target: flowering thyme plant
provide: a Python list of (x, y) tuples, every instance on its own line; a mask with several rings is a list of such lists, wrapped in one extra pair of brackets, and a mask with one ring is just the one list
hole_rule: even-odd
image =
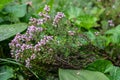
[[(62, 19), (64, 17), (65, 17), (64, 13), (60, 12), (57, 12), (57, 16), (56, 14), (52, 20), (52, 16), (49, 15), (50, 9), (51, 8), (47, 5), (45, 5), (45, 7), (43, 11), (39, 13), (37, 18), (31, 17), (29, 23), (30, 25), (27, 30), (24, 34), (19, 34), (21, 33), (16, 34), (15, 38), (9, 44), (9, 45), (11, 49), (11, 54), (14, 59), (15, 57), (15, 60), (23, 64), (28, 68), (32, 69), (33, 70), (38, 74), (40, 74), (45, 71), (42, 70), (49, 71), (49, 69), (45, 67), (56, 66), (60, 66), (58, 67), (64, 66), (68, 66), (73, 68), (75, 67), (70, 65), (74, 65), (73, 63), (73, 59), (69, 59), (72, 57), (70, 56), (75, 56), (74, 58), (75, 61), (77, 58), (75, 58), (77, 54), (77, 57), (80, 57), (80, 55), (79, 55), (83, 40), (82, 42), (80, 35), (80, 34), (77, 28), (72, 26), (71, 25), (69, 21)], [(61, 21), (65, 21), (63, 22), (61, 24)], [(52, 69), (54, 69), (53, 67)], [(43, 71), (40, 71), (41, 70)]]
[(43, 46), (45, 49), (46, 47), (46, 51), (50, 49), (47, 49), (46, 45), (49, 41), (53, 39), (53, 36), (49, 36), (43, 35), (45, 36), (40, 36), (43, 30), (44, 29), (40, 27), (36, 27), (32, 25), (33, 26), (29, 26), (25, 34), (16, 34), (15, 38), (12, 40), (10, 44), (9, 43), (11, 50), (12, 48), (11, 53), (12, 57), (13, 57), (17, 60), (15, 61), (19, 61), (25, 63), (26, 67), (30, 67), (30, 61), (33, 60), (39, 56), (40, 57), (41, 55), (40, 54), (42, 51)]
[[(44, 11), (39, 13), (39, 16), (43, 18), (36, 19), (38, 18), (30, 18), (30, 23), (31, 27), (30, 25), (27, 30), (24, 34), (19, 34), (21, 33), (16, 34), (15, 38), (10, 42), (12, 43), (9, 43), (9, 45), (11, 49), (11, 54), (13, 58), (15, 58), (16, 61), (23, 63), (26, 67), (31, 68), (32, 68), (32, 66), (36, 64), (37, 66), (38, 64), (36, 63), (45, 62), (49, 63), (50, 61), (51, 58), (52, 60), (52, 54), (51, 56), (53, 50), (50, 46), (49, 48), (50, 42), (52, 42), (53, 38), (53, 35), (49, 36), (44, 33), (45, 31), (45, 29), (41, 27), (40, 26), (48, 21), (50, 18), (49, 14), (48, 14), (50, 10), (50, 7), (46, 5), (45, 6)], [(62, 12), (58, 12), (57, 16), (56, 14), (54, 21), (53, 19), (53, 23), (54, 25), (58, 24), (59, 20), (63, 17), (64, 17), (64, 14)], [(49, 58), (47, 57), (49, 56)], [(48, 58), (48, 61), (47, 59)]]

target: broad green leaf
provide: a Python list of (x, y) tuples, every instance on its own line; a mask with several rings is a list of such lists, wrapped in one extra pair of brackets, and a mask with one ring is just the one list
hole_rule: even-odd
[(98, 71), (104, 73), (106, 73), (110, 71), (113, 67), (112, 63), (110, 61), (106, 60), (98, 60), (90, 64), (86, 67), (86, 69), (94, 71)]
[(110, 39), (111, 37), (111, 42), (114, 43), (120, 43), (120, 25), (118, 25), (118, 26), (114, 28), (107, 31), (106, 32), (106, 33), (104, 34), (109, 35)]
[(79, 16), (79, 17), (76, 21), (75, 23), (81, 27), (86, 28), (84, 29), (89, 29), (96, 26), (97, 25), (96, 20), (97, 22), (97, 18), (93, 16), (89, 15), (85, 14), (87, 15), (83, 15)]
[(115, 65), (110, 72), (110, 76), (112, 79), (110, 80), (120, 80), (120, 68), (119, 67), (115, 67)]
[(13, 69), (7, 66), (3, 66), (1, 67), (0, 68), (0, 80), (7, 80), (13, 77), (14, 76), (13, 73)]
[(16, 17), (21, 17), (25, 16), (25, 15), (27, 11), (27, 5), (26, 4), (22, 4), (22, 5), (17, 4), (15, 5), (10, 5), (5, 8), (5, 11), (15, 16)]
[(14, 0), (0, 0), (0, 10), (4, 8), (4, 6), (11, 2), (12, 1)]
[(59, 69), (59, 76), (60, 80), (109, 80), (103, 73), (94, 71), (84, 70), (71, 70)]
[(23, 23), (16, 23), (18, 24), (5, 25), (0, 25), (0, 41), (2, 41), (11, 37), (18, 33), (22, 32), (23, 31), (27, 28), (27, 24)]

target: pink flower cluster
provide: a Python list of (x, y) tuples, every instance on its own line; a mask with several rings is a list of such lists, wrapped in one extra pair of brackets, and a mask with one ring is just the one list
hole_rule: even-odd
[[(25, 43), (27, 43), (32, 40), (33, 40), (33, 37), (36, 36), (36, 33), (39, 33), (43, 31), (43, 28), (41, 27), (36, 27), (32, 25), (33, 26), (29, 26), (25, 34), (19, 34), (21, 33), (16, 34), (15, 38), (13, 39), (9, 45), (10, 45), (10, 48), (15, 47), (19, 48), (23, 46), (25, 47)], [(29, 47), (31, 47), (30, 45)], [(23, 45), (23, 43), (24, 43), (24, 44)], [(28, 46), (27, 45), (27, 47), (28, 47)]]
[(41, 25), (46, 22), (46, 21), (50, 19), (50, 16), (48, 14), (50, 10), (50, 7), (47, 5), (45, 5), (44, 10), (43, 12), (38, 12), (40, 13), (38, 15), (43, 18), (38, 19), (36, 18), (32, 18), (31, 16), (30, 20), (30, 23), (33, 24)]
[(44, 11), (49, 12), (50, 10), (50, 8), (47, 4), (46, 6), (45, 4)]
[[(9, 42), (9, 45), (11, 49), (11, 53), (12, 57), (16, 59), (16, 61), (23, 61), (21, 62), (25, 63), (26, 67), (31, 67), (30, 63), (31, 61), (32, 60), (33, 60), (41, 53), (43, 48), (45, 48), (45, 50), (52, 51), (52, 48), (49, 49), (47, 46), (47, 43), (49, 43), (49, 41), (53, 40), (53, 36), (50, 36), (42, 35), (41, 31), (42, 32), (45, 30), (41, 27), (35, 27), (38, 26), (42, 26), (42, 24), (46, 23), (46, 20), (47, 22), (50, 18), (49, 14), (50, 10), (50, 7), (47, 5), (45, 5), (43, 12), (40, 12), (39, 15), (40, 18), (39, 19), (35, 18), (32, 18), (31, 16), (30, 20), (30, 24), (31, 24), (33, 25), (29, 26), (26, 32), (27, 33), (22, 34), (18, 33), (18, 35), (17, 33), (15, 37), (11, 42), (10, 44)], [(54, 19), (53, 24), (55, 26), (57, 25), (61, 18), (65, 17), (64, 13), (60, 12), (58, 12)]]
[(61, 12), (57, 12), (57, 14), (54, 19), (53, 21), (53, 25), (56, 26), (60, 20), (61, 18), (65, 17), (64, 13)]
[(29, 19), (31, 21), (28, 23), (32, 24), (36, 24), (37, 23), (37, 19), (32, 17)]
[(108, 20), (109, 27), (110, 26), (115, 26), (113, 22), (113, 20)]
[(39, 41), (34, 47), (35, 52), (36, 51), (40, 51), (40, 47), (45, 45), (45, 44), (51, 40), (53, 40), (53, 36), (44, 36), (44, 38)]
[(68, 31), (68, 35), (72, 36), (75, 35), (75, 31)]
[[(38, 15), (43, 18), (38, 19), (36, 18), (32, 18), (31, 16), (30, 20), (30, 24), (32, 24), (41, 25), (47, 21), (51, 18), (49, 14), (50, 10), (50, 7), (47, 5), (45, 5), (44, 10), (43, 12), (38, 12), (40, 13)], [(57, 14), (53, 20), (53, 25), (56, 26), (57, 26), (57, 25), (59, 22), (61, 18), (65, 17), (64, 13), (60, 12), (57, 12)]]
[[(17, 61), (21, 60), (25, 55), (31, 55), (26, 57), (28, 58), (25, 58), (26, 67), (30, 67), (30, 61), (36, 58), (36, 54), (41, 50), (40, 48), (45, 45), (51, 40), (54, 38), (51, 36), (45, 36), (42, 38), (41, 38), (39, 36), (40, 34), (43, 30), (43, 28), (34, 26), (33, 25), (29, 27), (28, 28), (25, 34), (19, 34), (21, 33), (16, 34), (15, 38), (10, 42), (12, 43), (9, 43), (9, 45), (11, 49), (11, 53), (12, 57), (14, 57), (16, 60)], [(39, 42), (35, 41), (34, 37), (37, 37), (38, 39), (40, 38), (40, 40)], [(36, 35), (37, 33), (38, 35), (38, 36)]]
[(33, 53), (29, 59), (28, 57), (25, 61), (25, 66), (29, 68), (31, 67), (30, 61), (35, 59), (36, 58), (36, 54)]

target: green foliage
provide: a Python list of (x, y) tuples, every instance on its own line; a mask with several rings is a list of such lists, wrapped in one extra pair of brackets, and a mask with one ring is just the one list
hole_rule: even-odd
[(106, 73), (110, 71), (113, 67), (113, 65), (110, 61), (106, 60), (98, 60), (90, 64), (86, 67), (86, 69), (94, 71), (98, 71), (104, 73)]
[(27, 28), (27, 24), (23, 23), (16, 23), (18, 24), (13, 24), (9, 25), (5, 24), (7, 25), (0, 25), (0, 41), (2, 41), (11, 37), (18, 33), (22, 32), (23, 31)]
[[(17, 33), (23, 32), (27, 27), (27, 24), (21, 22), (25, 22), (28, 23), (30, 17), (35, 17), (37, 20), (42, 17), (38, 16), (38, 13), (44, 11), (42, 10), (45, 4), (51, 5), (50, 6), (51, 10), (49, 13), (51, 17), (49, 21), (42, 25), (36, 27), (40, 27), (44, 28), (42, 33), (38, 35), (37, 36), (37, 32), (34, 36), (34, 40), (31, 40), (33, 41), (27, 43), (23, 41), (22, 43), (25, 44), (34, 44), (31, 46), (35, 46), (36, 43), (45, 35), (53, 36), (53, 41), (41, 48), (41, 52), (37, 55), (37, 59), (31, 61), (31, 64), (33, 64), (32, 68), (25, 72), (25, 74), (29, 74), (29, 71), (34, 75), (39, 79), (38, 75), (42, 76), (46, 74), (50, 76), (48, 80), (53, 79), (55, 79), (56, 73), (58, 68), (68, 68), (77, 69), (86, 67), (86, 64), (91, 63), (85, 69), (91, 70), (92, 71), (82, 70), (64, 70), (60, 69), (60, 79), (63, 80), (73, 80), (77, 78), (80, 78), (80, 80), (85, 80), (84, 77), (88, 80), (94, 80), (90, 78), (95, 78), (95, 80), (98, 80), (98, 77), (102, 78), (99, 80), (103, 80), (104, 77), (108, 80), (120, 80), (119, 76), (120, 74), (120, 68), (112, 65), (116, 64), (114, 65), (120, 65), (119, 57), (120, 55), (120, 24), (119, 26), (120, 20), (119, 16), (120, 11), (119, 6), (120, 8), (120, 0), (65, 0), (13, 0), (1, 0), (0, 3), (0, 42), (1, 40), (0, 47), (0, 53), (3, 52), (3, 54), (6, 50), (8, 55), (9, 52), (10, 54), (9, 49), (3, 49), (3, 45), (8, 45), (7, 41)], [(53, 19), (57, 11), (61, 11), (65, 13), (66, 18), (60, 21), (60, 23), (55, 26), (52, 25)], [(33, 49), (27, 49), (24, 53), (26, 54), (22, 56), (20, 60), (25, 60), (21, 62), (21, 63), (25, 64), (26, 58), (30, 58), (31, 54), (35, 53), (39, 53), (31, 50)], [(16, 62), (12, 62), (11, 60), (4, 60), (4, 62), (13, 63), (10, 65), (16, 64), (25, 68), (23, 71), (26, 70), (25, 66)], [(16, 74), (19, 79), (23, 79), (22, 75), (20, 74), (18, 69)], [(93, 61), (97, 59), (98, 59), (104, 58), (112, 61), (114, 63), (113, 64), (109, 61), (105, 60), (98, 60), (94, 62)], [(28, 1), (33, 1), (32, 5), (26, 4), (30, 2)], [(37, 26), (36, 25), (36, 24), (37, 23), (31, 25)], [(110, 19), (112, 22), (110, 23), (109, 24)], [(16, 52), (13, 53), (16, 53), (18, 49), (17, 47)], [(6, 47), (4, 46), (4, 48), (8, 48)], [(105, 77), (107, 76), (108, 78)]]
[(107, 34), (110, 40), (110, 42), (111, 42), (115, 44), (119, 44), (120, 42), (120, 25), (116, 26), (116, 27), (105, 32), (106, 36)]
[[(32, 76), (35, 76), (38, 80), (42, 80), (36, 75), (36, 73), (33, 71), (31, 69), (27, 68), (25, 66), (18, 62), (17, 62), (14, 59), (8, 58), (7, 59), (2, 59), (2, 58), (0, 58), (0, 62), (1, 62), (1, 64), (4, 64), (5, 66), (0, 67), (0, 78), (1, 80), (8, 80), (8, 79), (5, 79), (8, 78), (8, 77), (6, 77), (6, 74), (2, 74), (3, 70), (5, 72), (6, 71), (7, 72), (8, 76), (10, 76), (11, 75), (11, 77), (9, 77), (9, 78), (11, 78), (11, 79), (24, 80), (24, 78), (27, 79), (27, 77), (29, 77), (28, 75), (26, 75), (26, 73), (25, 73), (26, 71), (32, 73)], [(1, 78), (4, 78), (4, 79), (1, 79)], [(6, 77), (6, 78), (5, 78)]]
[(94, 71), (99, 71), (106, 74), (109, 79), (112, 80), (119, 80), (120, 78), (120, 67), (117, 67), (113, 65), (110, 61), (106, 60), (98, 60), (88, 65), (86, 69)]
[[(0, 24), (7, 23), (14, 23), (22, 21), (23, 22), (28, 22), (28, 21), (30, 17), (32, 12), (33, 13), (34, 12), (32, 8), (30, 7), (31, 6), (26, 3), (22, 3), (19, 1), (15, 1), (13, 2), (12, 2), (8, 4), (2, 9), (1, 8), (0, 15)], [(25, 20), (21, 19), (23, 18), (27, 20)]]
[(120, 67), (115, 67), (115, 66), (111, 69), (110, 74), (110, 76), (108, 76), (112, 79), (109, 80), (120, 80)]
[(13, 74), (14, 72), (12, 68), (8, 66), (1, 66), (0, 69), (0, 80), (7, 80), (13, 77), (14, 75)]
[(76, 21), (76, 24), (79, 25), (79, 26), (84, 28), (88, 30), (91, 28), (96, 26), (96, 24), (97, 18), (93, 16), (89, 15), (81, 15), (81, 17), (80, 15)]
[[(106, 1), (102, 0), (102, 1), (97, 3), (97, 5), (98, 5), (102, 7), (104, 7), (105, 10), (104, 11), (101, 16), (101, 21), (105, 21), (112, 20), (114, 21), (114, 24), (119, 25), (120, 21), (119, 22), (120, 19), (118, 18), (120, 10), (119, 11), (120, 4), (119, 6), (120, 2), (119, 0), (114, 0), (116, 1), (110, 0)], [(106, 27), (108, 29), (110, 29), (110, 27)], [(105, 26), (103, 26), (104, 27), (105, 29)]]
[(108, 38), (105, 36), (100, 34), (100, 32), (93, 31), (89, 31), (85, 33), (92, 44), (93, 45), (101, 49), (105, 49), (109, 44), (109, 38)]
[[(97, 17), (95, 17), (89, 14), (86, 14), (84, 10), (83, 12), (83, 9), (75, 7), (71, 7), (70, 10), (68, 10), (67, 14), (68, 12), (68, 18), (74, 22), (80, 27), (82, 27), (89, 30), (91, 28), (96, 26), (96, 21), (98, 20)], [(93, 13), (94, 15), (94, 12)]]
[(14, 0), (1, 0), (0, 3), (0, 10), (4, 8), (5, 6), (6, 5)]
[(27, 4), (21, 4), (23, 5), (18, 4), (12, 5), (12, 4), (5, 7), (5, 12), (9, 13), (10, 14), (15, 16), (13, 17), (24, 17), (27, 12)]
[[(91, 28), (93, 28), (97, 26), (98, 26), (97, 22), (100, 18), (99, 17), (103, 12), (103, 11), (106, 9), (95, 6), (91, 6), (94, 4), (91, 0), (91, 2), (86, 0), (86, 1), (83, 1), (83, 2), (80, 0), (78, 1), (76, 1), (76, 3), (79, 2), (77, 3), (81, 2), (84, 4), (79, 5), (79, 7), (75, 5), (76, 6), (73, 6), (69, 5), (71, 6), (67, 11), (67, 17), (79, 27), (82, 27), (88, 30)], [(85, 4), (85, 2), (89, 3), (87, 4)]]
[(106, 77), (103, 73), (94, 71), (84, 70), (69, 70), (59, 69), (59, 76), (60, 80), (108, 80), (110, 79)]

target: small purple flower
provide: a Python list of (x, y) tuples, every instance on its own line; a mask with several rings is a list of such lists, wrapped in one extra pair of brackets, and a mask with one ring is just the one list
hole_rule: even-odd
[(21, 47), (21, 49), (23, 52), (26, 48), (26, 45), (24, 43)]
[(32, 67), (30, 65), (30, 59), (28, 57), (25, 61), (26, 65), (24, 65), (28, 68)]
[(28, 29), (28, 31), (31, 33), (36, 31), (36, 27), (32, 25), (32, 27), (31, 25)]
[(97, 37), (100, 33), (101, 32), (95, 32), (95, 34)]
[(31, 21), (28, 23), (32, 24), (30, 23), (34, 24), (37, 23), (37, 19), (36, 18), (32, 18), (32, 16), (29, 20)]
[(71, 36), (75, 35), (75, 31), (68, 31), (68, 34)]
[(39, 32), (43, 31), (43, 28), (41, 27), (36, 27), (32, 25), (32, 26), (29, 27), (27, 31), (27, 34), (32, 35), (32, 33), (36, 32), (40, 31)]
[(21, 34), (19, 33), (17, 34), (16, 34), (15, 38), (10, 42), (12, 43), (9, 43), (10, 48), (15, 47), (19, 47), (20, 46), (19, 42), (21, 39)]
[(108, 20), (109, 27), (110, 26), (115, 26), (113, 22), (113, 20)]
[[(44, 18), (38, 19), (37, 20), (37, 25), (40, 25), (44, 23), (50, 19), (50, 15), (49, 17), (48, 12), (50, 11), (50, 7), (47, 5), (45, 5), (44, 10), (44, 12), (39, 12), (38, 16), (39, 14), (39, 16)], [(31, 19), (31, 21), (32, 21), (32, 20)]]
[(53, 25), (56, 26), (60, 20), (61, 18), (65, 17), (64, 13), (61, 12), (57, 12), (57, 14), (54, 19), (53, 21)]
[(37, 29), (40, 33), (41, 31), (42, 33), (43, 29), (42, 27), (38, 27)]
[(38, 15), (41, 16), (43, 16), (45, 14), (41, 12), (40, 11)]
[(33, 48), (32, 45), (23, 44), (21, 47), (22, 52), (23, 51), (28, 49), (32, 49)]
[(39, 41), (34, 47), (35, 52), (36, 51), (40, 51), (41, 50), (40, 47), (46, 45), (48, 41), (49, 42), (51, 40), (53, 40), (53, 36), (44, 36), (44, 38)]
[(36, 55), (34, 54), (32, 54), (30, 58), (32, 60), (36, 58)]
[(14, 53), (11, 52), (10, 55), (11, 53), (11, 57), (14, 57)]
[(39, 15), (40, 16), (44, 18), (40, 19), (37, 19), (37, 25), (41, 25), (50, 19), (50, 15), (49, 17), (48, 13), (44, 13), (40, 12)]
[(37, 21), (37, 25), (42, 25), (44, 22), (44, 20), (42, 19), (38, 19)]
[(15, 60), (18, 61), (20, 56), (20, 53), (15, 53)]
[(47, 12), (51, 11), (50, 10), (50, 6), (46, 5), (45, 4), (44, 10)]
[(40, 48), (41, 46), (39, 43), (34, 46), (34, 51), (37, 52), (41, 50)]
[(46, 21), (51, 18), (50, 17), (47, 13), (43, 15), (44, 17), (45, 19), (46, 17)]

